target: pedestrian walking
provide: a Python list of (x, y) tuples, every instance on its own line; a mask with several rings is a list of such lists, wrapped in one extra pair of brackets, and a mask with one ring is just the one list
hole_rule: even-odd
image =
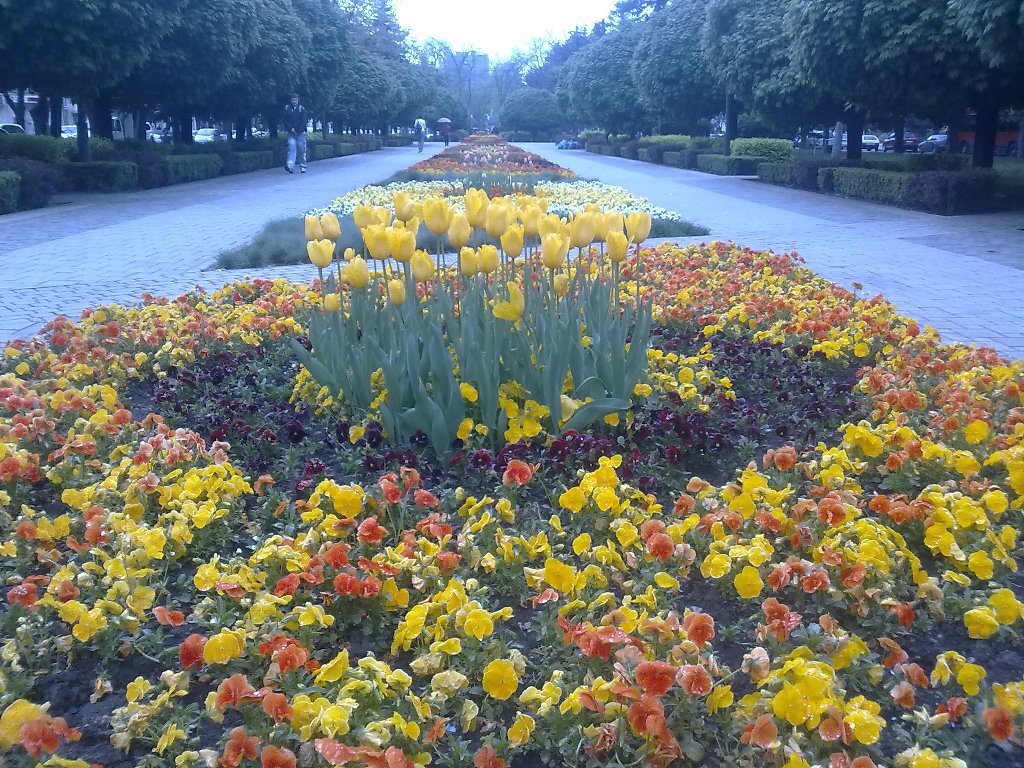
[(445, 147), (449, 146), (450, 138), (450, 123), (446, 122), (441, 122), (441, 131)]
[(422, 117), (416, 119), (414, 126), (417, 135), (418, 147), (418, 152), (421, 153), (423, 152), (425, 138), (427, 129), (426, 122)]
[(296, 92), (290, 95), (290, 103), (284, 107), (283, 120), (287, 134), (288, 154), (285, 169), (288, 173), (292, 173), (297, 159), (301, 173), (306, 173), (307, 151), (306, 133), (308, 120), (308, 114), (304, 107), (299, 102), (299, 96)]

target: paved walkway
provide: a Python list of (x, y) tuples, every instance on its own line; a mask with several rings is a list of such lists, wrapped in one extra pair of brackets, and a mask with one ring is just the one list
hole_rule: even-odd
[(1014, 358), (1024, 358), (1024, 212), (948, 217), (762, 184), (749, 179), (726, 177), (576, 151), (560, 151), (547, 144), (526, 144), (526, 148), (585, 177), (621, 185), (711, 230), (706, 239), (733, 240), (743, 245), (799, 252), (809, 267), (826, 278), (850, 287), (854, 281), (863, 284), (862, 295), (883, 294), (903, 312), (939, 329), (945, 339), (989, 345)]
[(361, 186), (379, 181), (444, 148), (439, 144), (428, 144), (421, 156), (414, 147), (393, 148), (311, 163), (307, 174), (288, 175), (281, 168), (134, 193), (68, 196), (66, 204), (0, 217), (0, 341), (27, 336), (58, 313), (77, 318), (85, 307), (137, 301), (143, 293), (176, 296), (201, 284), (208, 289), (241, 277), (241, 273), (205, 272), (219, 253), (248, 243), (270, 221), (300, 214)]
[[(585, 176), (621, 185), (712, 230), (708, 239), (731, 239), (745, 245), (799, 252), (817, 273), (848, 286), (859, 281), (867, 294), (883, 293), (904, 312), (938, 328), (946, 339), (988, 344), (1013, 357), (1024, 357), (1024, 213), (961, 217), (943, 217), (760, 184), (756, 182), (583, 153), (555, 150), (550, 144), (524, 146)], [(212, 288), (248, 274), (308, 279), (309, 269), (302, 267), (203, 272), (220, 252), (245, 244), (269, 221), (298, 214), (357, 187), (380, 180), (422, 158), (413, 148), (399, 148), (314, 163), (306, 176), (289, 176), (279, 169), (124, 195), (81, 196), (62, 206), (4, 216), (0, 222), (0, 340), (29, 335), (57, 313), (75, 317), (87, 306), (137, 300), (143, 292), (175, 296), (199, 284)]]

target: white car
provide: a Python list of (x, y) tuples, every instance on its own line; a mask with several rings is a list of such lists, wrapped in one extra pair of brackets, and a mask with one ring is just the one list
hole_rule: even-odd
[(211, 128), (204, 128), (198, 130), (194, 135), (194, 144), (205, 144), (216, 143), (224, 141), (224, 137), (217, 129)]
[(879, 151), (881, 147), (881, 143), (877, 136), (870, 134), (862, 134), (862, 149), (866, 151)]

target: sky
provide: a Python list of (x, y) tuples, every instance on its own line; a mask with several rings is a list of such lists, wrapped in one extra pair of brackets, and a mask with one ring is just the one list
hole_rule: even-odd
[(393, 0), (399, 23), (408, 30), (412, 38), (420, 42), (432, 37), (446, 42), (456, 51), (473, 49), (488, 54), (494, 59), (503, 59), (516, 49), (527, 51), (532, 39), (550, 37), (556, 40), (564, 39), (571, 30), (578, 26), (589, 26), (607, 17), (616, 0), (520, 0), (493, 2), (486, 0)]

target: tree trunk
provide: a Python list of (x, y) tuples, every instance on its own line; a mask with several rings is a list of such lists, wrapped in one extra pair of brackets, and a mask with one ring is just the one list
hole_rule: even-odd
[(863, 135), (863, 131), (865, 123), (865, 117), (863, 113), (855, 112), (847, 112), (847, 158), (853, 160), (862, 160)]
[(739, 112), (739, 103), (733, 95), (729, 93), (726, 98), (725, 117), (725, 128), (723, 142), (723, 153), (729, 156), (732, 141), (737, 137), (738, 116)]
[(246, 126), (247, 118), (240, 116), (236, 118), (235, 137), (236, 143), (241, 144), (245, 142)]
[(84, 103), (79, 100), (76, 124), (77, 124), (77, 130), (78, 158), (80, 162), (88, 162), (91, 158), (90, 149), (88, 112)]
[(6, 91), (3, 92), (4, 98), (14, 114), (15, 122), (24, 129), (25, 125), (26, 106), (25, 101), (25, 88), (20, 88), (16, 90), (17, 96), (16, 100), (12, 101), (9, 95)]
[(894, 138), (894, 153), (901, 154), (905, 152), (905, 141), (904, 137), (905, 127), (905, 116), (901, 116), (898, 118)]
[(176, 141), (185, 145), (190, 145), (194, 144), (192, 130), (192, 116), (186, 113), (179, 116), (178, 120), (179, 124), (178, 136), (176, 137)]
[(276, 117), (267, 117), (267, 128), (268, 138), (272, 140), (276, 140), (277, 136), (278, 126)]
[(835, 162), (841, 161), (842, 149), (842, 138), (843, 134), (846, 130), (844, 123), (839, 120), (835, 125), (833, 131), (833, 138), (831, 146), (831, 159)]
[[(998, 107), (991, 105), (977, 107), (974, 148), (973, 153), (973, 166), (977, 168), (992, 168), (994, 155), (995, 142), (998, 123)], [(949, 144), (949, 139), (947, 135), (947, 148)]]
[(145, 110), (138, 110), (134, 113), (135, 133), (135, 139), (140, 142), (145, 142), (147, 139), (147, 133), (145, 117), (148, 112)]
[(50, 135), (57, 138), (61, 137), (61, 132), (63, 117), (63, 97), (50, 97), (49, 101), (50, 119)]
[(35, 108), (32, 112), (34, 131), (37, 135), (48, 135), (50, 130), (49, 127), (49, 98), (40, 94)]

